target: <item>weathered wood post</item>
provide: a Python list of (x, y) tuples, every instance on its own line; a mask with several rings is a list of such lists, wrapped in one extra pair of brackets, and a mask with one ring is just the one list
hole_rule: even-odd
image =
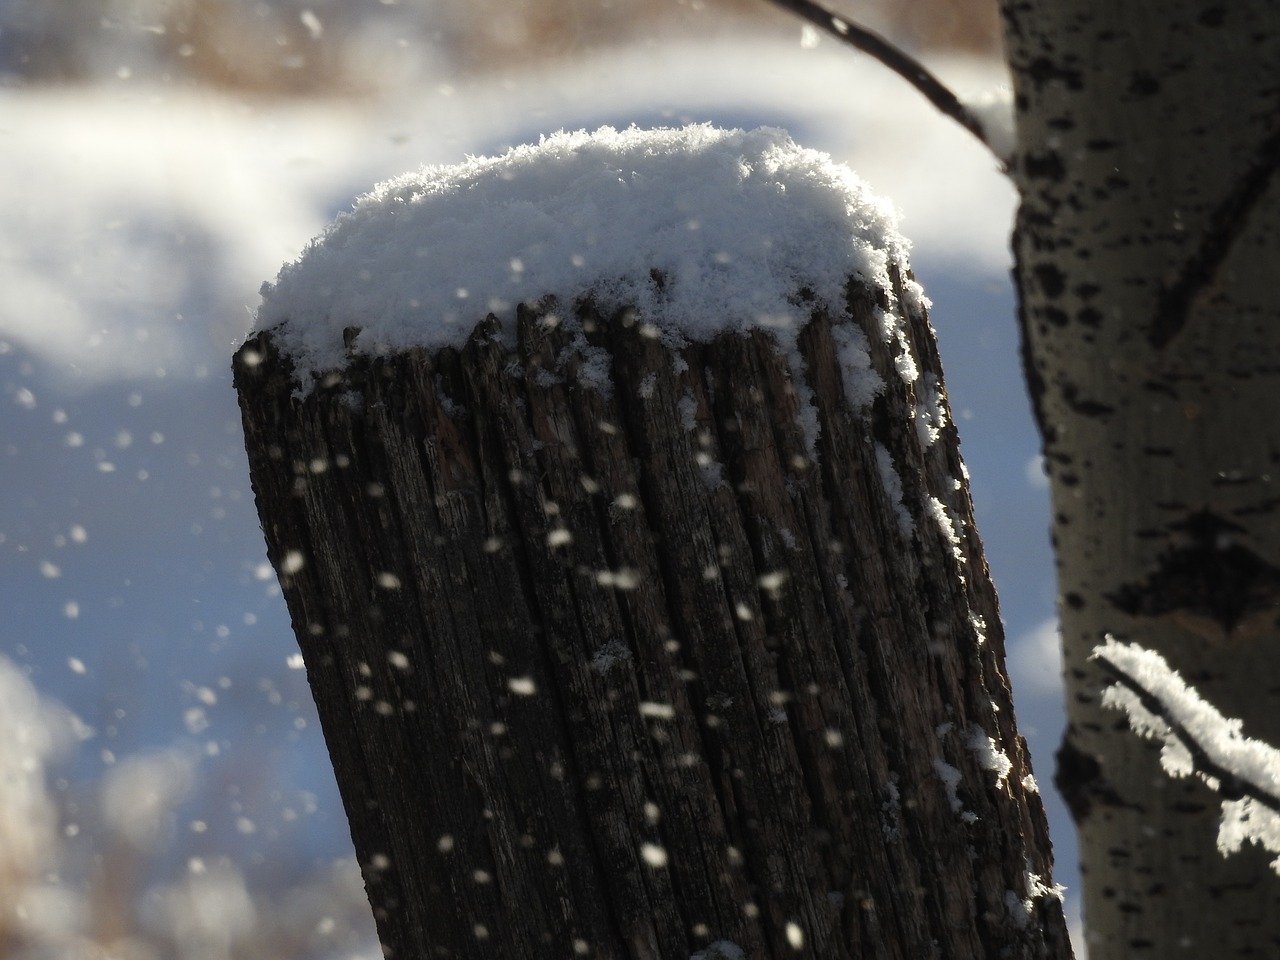
[(234, 365), (257, 504), (309, 674), (385, 949), (393, 957), (644, 960), (1069, 957), (1043, 814), (1010, 700), (999, 614), (977, 534), (931, 327), (890, 221), (849, 173), (773, 131), (727, 132), (698, 127), (677, 131), (560, 135), (502, 159), (430, 171), (379, 188), (267, 288), (258, 331), (236, 354)]

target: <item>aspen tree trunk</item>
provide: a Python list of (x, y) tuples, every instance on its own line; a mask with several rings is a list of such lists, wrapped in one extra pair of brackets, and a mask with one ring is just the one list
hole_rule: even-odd
[(1280, 358), (1280, 177), (1280, 12), (1271, 0), (1181, 0), (1117, 4), (1108, 0), (1004, 0), (1006, 39), (1015, 88), (1019, 144), (1012, 170), (1022, 195), (1014, 240), (1027, 376), (1041, 429), (1052, 491), (1070, 725), (1059, 758), (1058, 779), (1079, 827), (1090, 960), (1272, 956), (1280, 950), (1280, 883), (1257, 848), (1224, 859), (1215, 847), (1219, 798), (1196, 779), (1172, 781), (1159, 768), (1157, 747), (1130, 734), (1122, 716), (1099, 708), (1099, 692), (1108, 680), (1086, 658), (1107, 633), (1156, 650), (1225, 715), (1243, 718), (1248, 735), (1280, 744)]
[[(318, 705), (383, 943), (392, 957), (528, 960), (578, 956), (640, 960), (1069, 957), (1043, 813), (1010, 701), (998, 607), (983, 558), (931, 329), (921, 305), (850, 284), (848, 317), (816, 312), (800, 338), (803, 383), (765, 331), (672, 348), (629, 313), (603, 318), (588, 304), (558, 318), (549, 306), (518, 309), (516, 348), (505, 347), (491, 316), (462, 347), (354, 359), (303, 400), (269, 331), (236, 353), (235, 371), (257, 504)], [(845, 395), (845, 348), (864, 339), (884, 390), (869, 406)], [(886, 340), (883, 309), (905, 311), (905, 338)]]

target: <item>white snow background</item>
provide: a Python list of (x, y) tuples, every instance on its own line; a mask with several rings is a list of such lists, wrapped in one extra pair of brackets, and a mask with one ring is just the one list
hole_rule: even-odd
[[(712, 123), (725, 128), (785, 127), (798, 144), (831, 153), (898, 206), (916, 277), (932, 302), (950, 394), (972, 480), (980, 529), (1002, 599), (1020, 727), (1031, 743), (1056, 842), (1058, 879), (1073, 898), (1076, 875), (1073, 829), (1050, 783), (1061, 724), (1047, 497), (1020, 372), (1007, 243), (1015, 197), (990, 154), (887, 70), (829, 41), (801, 44), (799, 26), (786, 35), (655, 42), (583, 58), (551, 70), (463, 85), (432, 82), (376, 101), (247, 102), (203, 91), (119, 81), (98, 86), (0, 89), (0, 653), (14, 661), (41, 694), (60, 700), (90, 728), (67, 782), (97, 777), (133, 752), (163, 748), (183, 755), (192, 785), (167, 847), (179, 862), (195, 849), (232, 854), (256, 883), (268, 884), (289, 865), (349, 854), (350, 840), (282, 601), (266, 559), (248, 481), (229, 363), (259, 304), (258, 288), (373, 184), (419, 167), (496, 153), (559, 129)], [(955, 60), (930, 64), (963, 95), (983, 95), (1005, 81), (999, 63)]]

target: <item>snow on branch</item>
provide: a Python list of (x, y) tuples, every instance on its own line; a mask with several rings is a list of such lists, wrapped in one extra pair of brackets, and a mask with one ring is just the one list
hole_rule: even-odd
[(769, 0), (774, 4), (790, 11), (837, 39), (869, 55), (907, 81), (942, 113), (962, 126), (988, 148), (1006, 170), (1011, 156), (1011, 138), (1001, 129), (992, 129), (990, 118), (986, 119), (964, 102), (921, 63), (876, 33), (834, 13), (813, 0)]
[[(1091, 658), (1117, 682), (1103, 692), (1103, 705), (1127, 712), (1131, 730), (1151, 740), (1162, 740), (1161, 765), (1173, 778), (1196, 774), (1223, 797), (1218, 846), (1223, 855), (1238, 851), (1246, 840), (1280, 855), (1280, 751), (1264, 742), (1243, 736), (1241, 720), (1225, 717), (1189, 687), (1159, 654), (1135, 644), (1123, 644), (1108, 635), (1104, 644), (1095, 647)], [(1280, 856), (1270, 866), (1280, 874)]]

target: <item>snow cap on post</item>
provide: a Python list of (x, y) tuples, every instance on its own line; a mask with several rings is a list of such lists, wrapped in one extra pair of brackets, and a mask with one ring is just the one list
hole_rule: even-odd
[[(375, 355), (413, 347), (459, 346), (488, 314), (508, 322), (517, 304), (539, 302), (550, 295), (566, 306), (587, 295), (603, 310), (632, 306), (674, 343), (707, 340), (726, 329), (770, 328), (787, 348), (813, 309), (796, 296), (806, 290), (825, 306), (841, 314), (850, 277), (890, 292), (889, 265), (906, 274), (908, 245), (898, 232), (896, 211), (847, 168), (822, 153), (798, 146), (781, 129), (724, 130), (703, 124), (674, 129), (560, 132), (495, 157), (431, 167), (385, 182), (363, 197), (263, 290), (255, 330), (269, 330), (309, 391), (309, 376), (343, 367), (351, 353)], [(356, 341), (344, 344), (343, 331), (359, 327)]]

